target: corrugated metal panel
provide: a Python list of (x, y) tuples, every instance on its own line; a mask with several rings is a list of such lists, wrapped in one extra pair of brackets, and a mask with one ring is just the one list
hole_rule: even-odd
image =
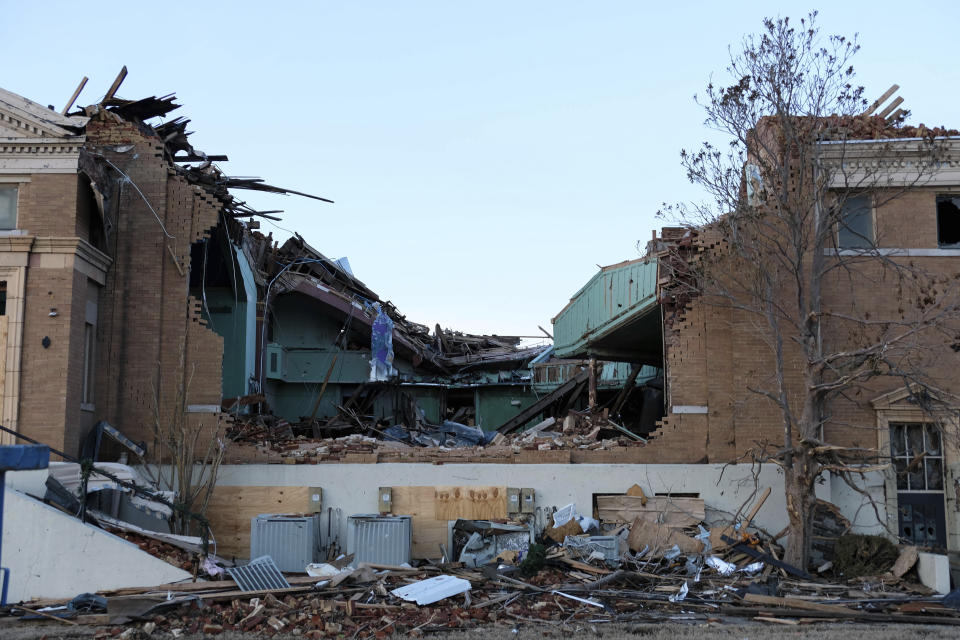
[(307, 565), (319, 560), (320, 534), (319, 515), (305, 516), (292, 516), (276, 514), (261, 514), (251, 520), (251, 557), (270, 555), (282, 571), (297, 572), (304, 572)]
[(656, 306), (657, 262), (652, 258), (631, 261), (603, 268), (574, 295), (570, 302), (554, 319), (555, 357), (562, 358), (570, 356), (593, 340)]
[(373, 514), (361, 514), (348, 517), (348, 554), (354, 554), (353, 564), (364, 562), (392, 565), (398, 565), (411, 562), (412, 536), (412, 522), (410, 516), (380, 516)]
[(289, 584), (280, 572), (276, 564), (270, 556), (265, 556), (254, 559), (246, 566), (228, 568), (227, 572), (235, 581), (242, 591), (254, 591), (290, 588)]

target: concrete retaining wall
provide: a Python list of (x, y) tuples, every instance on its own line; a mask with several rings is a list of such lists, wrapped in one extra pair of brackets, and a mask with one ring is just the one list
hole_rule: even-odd
[[(18, 602), (33, 598), (70, 598), (84, 592), (138, 586), (148, 586), (190, 579), (190, 574), (142, 551), (135, 545), (79, 520), (8, 487), (5, 493), (3, 520), (1, 565), (10, 569), (9, 602)], [(10, 484), (24, 482), (34, 485), (34, 476), (23, 475)]]
[[(705, 500), (707, 523), (726, 522), (750, 498), (756, 487), (752, 466), (712, 464), (692, 465), (629, 465), (547, 464), (526, 465), (474, 464), (321, 464), (317, 465), (226, 465), (221, 467), (218, 484), (228, 486), (320, 486), (323, 490), (323, 509), (342, 510), (339, 520), (340, 540), (346, 540), (346, 517), (357, 513), (375, 513), (378, 508), (378, 488), (383, 486), (496, 485), (536, 489), (536, 506), (547, 510), (574, 502), (582, 515), (591, 514), (593, 494), (622, 493), (636, 482), (648, 493), (697, 494)], [(872, 493), (879, 491), (879, 522), (871, 508), (863, 506), (863, 496), (842, 485), (840, 479), (830, 478), (817, 488), (818, 497), (833, 502), (855, 522), (857, 531), (879, 532), (885, 519), (882, 476), (869, 483)], [(763, 465), (758, 472), (759, 488), (771, 487), (773, 491), (753, 522), (772, 534), (780, 531), (787, 523), (782, 473), (776, 465)]]

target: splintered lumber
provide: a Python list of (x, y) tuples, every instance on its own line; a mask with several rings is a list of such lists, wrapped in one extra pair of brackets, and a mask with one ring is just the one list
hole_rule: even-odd
[(216, 552), (222, 556), (231, 556), (248, 557), (250, 552), (251, 519), (261, 514), (290, 514), (312, 512), (318, 506), (311, 502), (312, 491), (310, 487), (274, 486), (229, 486), (217, 485), (214, 490), (207, 507), (206, 516), (211, 524), (217, 547)]
[[(738, 529), (732, 524), (720, 528), (714, 528), (711, 532), (710, 538), (712, 550), (720, 550), (726, 548), (728, 544), (725, 539), (735, 537)], [(767, 487), (761, 495), (751, 510), (744, 518), (739, 530), (744, 531), (750, 524), (771, 493), (771, 488)]]
[(742, 599), (747, 602), (766, 605), (770, 605), (828, 613), (839, 616), (854, 616), (860, 613), (843, 606), (824, 604), (805, 600), (798, 598), (769, 596), (760, 594), (746, 593)]
[(722, 541), (729, 545), (733, 545), (734, 550), (744, 553), (756, 559), (761, 560), (769, 564), (780, 568), (791, 574), (807, 580), (815, 579), (807, 572), (794, 566), (779, 560), (770, 554), (759, 551), (728, 536), (724, 536)]
[(533, 419), (553, 404), (561, 400), (582, 383), (587, 381), (589, 377), (589, 371), (584, 370), (575, 375), (551, 393), (546, 395), (526, 409), (522, 411), (499, 427), (497, 431), (503, 434), (510, 433)]
[(599, 495), (596, 497), (598, 518), (604, 523), (631, 523), (637, 518), (648, 521), (661, 523), (673, 527), (695, 526), (705, 519), (704, 501), (699, 498), (685, 498), (661, 496), (649, 497), (642, 495)]
[(88, 81), (88, 77), (84, 76), (75, 90), (68, 101), (66, 105), (61, 112), (62, 115), (66, 115), (69, 110), (73, 105)]
[(684, 554), (701, 552), (704, 546), (702, 542), (683, 533), (678, 529), (662, 524), (637, 517), (633, 523), (627, 541), (631, 551), (640, 552), (646, 548), (652, 556), (657, 556), (677, 545)]
[(866, 109), (861, 115), (865, 116), (869, 116), (877, 109), (899, 89), (899, 85), (894, 84)]

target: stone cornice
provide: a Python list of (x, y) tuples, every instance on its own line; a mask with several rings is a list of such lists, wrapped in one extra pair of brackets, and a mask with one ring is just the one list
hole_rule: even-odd
[(35, 237), (33, 240), (32, 253), (67, 254), (75, 255), (83, 261), (98, 270), (105, 273), (112, 263), (112, 259), (107, 255), (82, 238), (76, 237)]
[(818, 145), (823, 168), (829, 172), (830, 186), (838, 189), (893, 188), (960, 185), (960, 138), (939, 138), (931, 140), (909, 139), (870, 140), (822, 143)]
[(83, 127), (88, 118), (65, 116), (23, 97), (0, 88), (0, 124), (7, 128), (17, 131), (21, 135), (31, 137), (71, 137), (75, 135), (70, 128)]
[(69, 139), (53, 138), (0, 138), (0, 174), (68, 173), (76, 173), (78, 165), (80, 151), (85, 141), (82, 137)]
[(64, 116), (15, 94), (0, 89), (0, 174), (71, 173), (77, 170), (79, 153), (85, 141), (85, 135), (75, 133), (85, 123), (85, 119)]
[(0, 236), (0, 251), (5, 252), (30, 252), (35, 238), (31, 236), (13, 235), (7, 236)]
[(105, 274), (112, 263), (112, 258), (105, 253), (97, 249), (91, 244), (85, 240), (79, 239), (76, 254), (79, 258)]

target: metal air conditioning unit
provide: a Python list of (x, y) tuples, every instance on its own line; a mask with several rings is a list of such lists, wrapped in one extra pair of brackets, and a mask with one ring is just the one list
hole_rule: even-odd
[(348, 554), (354, 554), (353, 565), (363, 562), (388, 565), (399, 565), (412, 562), (412, 516), (382, 516), (374, 514), (360, 514), (348, 517)]
[(251, 545), (250, 558), (270, 556), (281, 571), (294, 572), (304, 572), (307, 565), (320, 560), (320, 514), (305, 515), (261, 514), (251, 519)]

